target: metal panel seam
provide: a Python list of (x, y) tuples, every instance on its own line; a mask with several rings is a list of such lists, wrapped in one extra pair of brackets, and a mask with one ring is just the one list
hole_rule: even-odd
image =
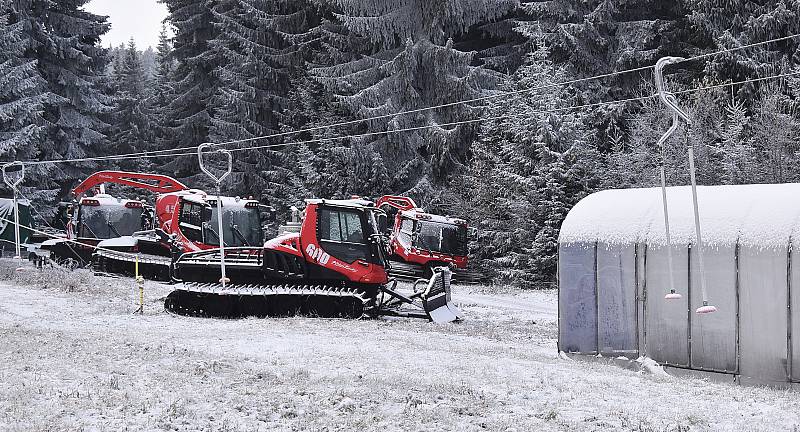
[(598, 243), (599, 242), (595, 241), (594, 246), (594, 282), (595, 304), (595, 318), (596, 324), (595, 328), (596, 332), (596, 354), (600, 354), (600, 320), (599, 293), (599, 287), (598, 264)]
[(791, 234), (788, 239), (787, 252), (787, 322), (787, 374), (789, 383), (793, 381), (793, 364), (792, 323), (792, 310), (791, 306), (792, 302), (792, 285), (791, 281), (792, 277), (792, 259), (793, 237)]
[(634, 301), (635, 299), (634, 329), (636, 336), (636, 347), (635, 347), (637, 354), (641, 355), (640, 351), (639, 330), (639, 277), (638, 258), (639, 242), (637, 241), (634, 245), (634, 252), (633, 256), (634, 262)]
[(738, 235), (735, 246), (734, 262), (735, 260), (735, 279), (736, 313), (735, 336), (736, 363), (735, 368), (737, 376), (740, 373), (741, 350), (740, 347), (740, 307), (741, 309), (740, 303), (741, 299), (740, 292), (740, 241)]
[[(687, 246), (687, 324), (687, 364), (690, 368), (693, 366), (692, 361), (692, 305), (691, 307), (692, 299), (692, 252), (693, 248), (691, 242)], [(704, 277), (701, 273), (700, 278)], [(698, 255), (700, 252), (698, 247), (698, 249)]]
[(644, 246), (643, 261), (643, 270), (642, 303), (642, 327), (643, 331), (642, 335), (643, 341), (643, 356), (648, 357), (647, 331), (647, 257), (648, 245), (646, 242)]

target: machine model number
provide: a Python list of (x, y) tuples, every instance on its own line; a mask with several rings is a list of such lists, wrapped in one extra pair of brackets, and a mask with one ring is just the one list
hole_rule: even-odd
[(330, 259), (330, 255), (322, 250), (322, 249), (318, 247), (313, 244), (309, 244), (306, 249), (308, 256), (323, 265), (326, 265)]

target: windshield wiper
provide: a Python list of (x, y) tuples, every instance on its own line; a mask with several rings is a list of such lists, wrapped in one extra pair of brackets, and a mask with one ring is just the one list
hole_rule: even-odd
[(231, 230), (235, 233), (234, 234), (238, 235), (239, 239), (243, 242), (245, 246), (251, 246), (250, 244), (245, 237), (238, 228), (238, 226), (232, 223), (230, 225)]
[(119, 233), (110, 220), (106, 222), (111, 231), (118, 237), (122, 237), (123, 236)]
[(93, 237), (93, 238), (98, 239), (100, 238), (97, 235), (86, 222), (82, 222), (82, 227), (88, 230)]
[[(209, 224), (204, 228), (211, 232), (215, 236), (218, 241), (218, 242), (222, 243), (222, 242), (219, 235)], [(226, 246), (230, 246), (227, 244), (223, 245)]]

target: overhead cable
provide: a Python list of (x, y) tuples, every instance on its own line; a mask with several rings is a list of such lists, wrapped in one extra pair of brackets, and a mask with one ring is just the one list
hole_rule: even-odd
[[(505, 92), (494, 92), (490, 95), (469, 99), (457, 101), (360, 119), (271, 134), (216, 143), (220, 147), (236, 144), (240, 144), (297, 134), (329, 129), (422, 112), (465, 104), (485, 101), (502, 97), (511, 96), (560, 87), (631, 73), (653, 69), (656, 65), (649, 65), (640, 67), (607, 73), (555, 83)], [(168, 149), (102, 156), (41, 161), (31, 160), (22, 162), (29, 165), (36, 165), (62, 163), (94, 162), (108, 160), (123, 160), (145, 158), (192, 155), (200, 145)], [(791, 35), (715, 51), (685, 58), (678, 63), (682, 63), (701, 59), (800, 37), (799, 33)], [(271, 146), (291, 145), (295, 143), (272, 144)], [(266, 148), (261, 146), (247, 148)], [(337, 137), (329, 139), (340, 139)]]

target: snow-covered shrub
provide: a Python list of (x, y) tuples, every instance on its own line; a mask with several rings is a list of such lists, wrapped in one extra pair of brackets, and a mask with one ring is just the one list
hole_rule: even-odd
[[(15, 285), (25, 285), (38, 287), (44, 289), (53, 289), (66, 292), (85, 292), (91, 290), (94, 286), (94, 278), (92, 274), (89, 270), (83, 269), (72, 270), (62, 267), (48, 266), (42, 269), (35, 269), (26, 262), (20, 263), (14, 260), (8, 260), (4, 259), (0, 261), (0, 280), (8, 281)], [(23, 271), (16, 271), (20, 267), (24, 269)]]

